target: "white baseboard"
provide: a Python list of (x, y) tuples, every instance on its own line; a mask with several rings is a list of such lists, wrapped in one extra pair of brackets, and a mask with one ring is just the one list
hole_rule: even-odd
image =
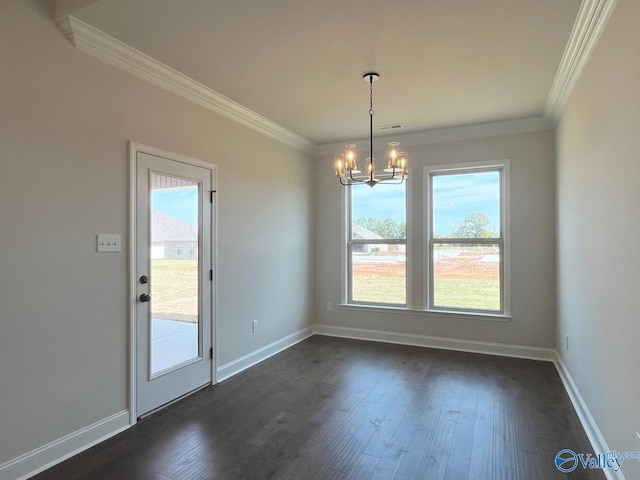
[(310, 326), (271, 343), (244, 356), (218, 367), (217, 372), (217, 381), (220, 382), (256, 364), (261, 362), (274, 355), (306, 339), (314, 334), (314, 328)]
[[(556, 354), (556, 358), (554, 362), (564, 386), (590, 442), (596, 454), (606, 453), (611, 451), (608, 446), (590, 411), (560, 356)], [(602, 469), (608, 480), (625, 480), (622, 470), (616, 473), (613, 469)]]
[[(404, 334), (382, 331), (350, 328), (315, 324), (314, 329), (315, 334), (372, 341), (409, 345), (486, 354), (549, 361), (554, 363), (564, 386), (595, 453), (605, 453), (611, 451), (566, 367), (555, 350), (533, 347), (465, 340), (409, 334)], [(621, 470), (616, 473), (613, 469), (602, 469), (608, 480), (626, 480)]]
[(21, 480), (26, 479), (87, 449), (129, 428), (129, 410), (124, 410), (90, 425), (25, 454), (10, 461), (0, 465), (0, 480)]
[[(111, 437), (131, 427), (129, 410), (125, 410), (111, 416), (47, 444), (0, 465), (0, 480), (23, 480), (31, 477)], [(307, 327), (220, 367), (217, 371), (217, 380), (221, 381), (234, 375), (294, 345), (314, 334), (313, 327)]]
[[(562, 381), (595, 452), (602, 453), (610, 451), (604, 438), (562, 360), (553, 349), (466, 340), (410, 334), (405, 334), (374, 330), (350, 328), (316, 324), (289, 335), (233, 361), (221, 366), (217, 370), (217, 381), (222, 381), (298, 343), (315, 334), (372, 341), (434, 348), (530, 359), (548, 361), (552, 361), (555, 365)], [(130, 427), (128, 410), (124, 410), (5, 463), (0, 466), (0, 480), (21, 480), (26, 479), (115, 435)], [(608, 480), (625, 480), (621, 471), (617, 473), (609, 469), (603, 469)]]
[(535, 347), (467, 340), (411, 334), (406, 334), (375, 330), (350, 328), (316, 324), (314, 330), (316, 334), (364, 340), (434, 348), (512, 357), (549, 361), (553, 362), (556, 357), (555, 350)]

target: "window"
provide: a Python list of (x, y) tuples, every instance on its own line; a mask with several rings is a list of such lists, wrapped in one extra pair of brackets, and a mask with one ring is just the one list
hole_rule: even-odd
[(182, 245), (176, 245), (176, 256), (181, 256), (182, 254)]
[(505, 240), (507, 228), (505, 222), (507, 167), (506, 162), (499, 165), (480, 165), (426, 169), (427, 244), (426, 261), (427, 309), (434, 310), (497, 314), (508, 314), (508, 299), (506, 295), (506, 253), (508, 246)]
[(399, 185), (393, 184), (380, 184), (373, 189), (365, 185), (353, 185), (347, 188), (346, 194), (348, 201), (347, 218), (347, 287), (348, 303), (402, 306), (407, 306), (407, 283), (406, 260), (407, 241), (406, 228), (406, 188), (404, 183)]
[[(343, 302), (353, 306), (407, 309), (413, 312), (428, 312), (440, 314), (477, 315), (488, 317), (506, 317), (510, 315), (509, 226), (508, 222), (509, 162), (505, 161), (479, 162), (424, 168), (422, 206), (412, 207), (409, 199), (421, 197), (409, 194), (409, 182), (397, 185), (379, 184), (372, 188), (365, 185), (353, 185), (344, 189), (345, 230), (343, 248)], [(411, 232), (422, 234), (424, 264), (421, 269), (411, 257)]]

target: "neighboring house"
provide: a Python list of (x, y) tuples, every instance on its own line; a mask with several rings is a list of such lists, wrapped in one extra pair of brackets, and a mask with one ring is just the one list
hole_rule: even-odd
[[(352, 231), (353, 231), (354, 239), (361, 240), (381, 240), (384, 238), (368, 229), (360, 225), (354, 225)], [(385, 244), (359, 244), (353, 246), (353, 252), (370, 253), (375, 253), (388, 250), (389, 246)]]
[(152, 237), (151, 258), (158, 259), (193, 259), (197, 258), (198, 227), (186, 223), (161, 211), (154, 211), (152, 214)]
[[(392, 252), (404, 254), (406, 251), (406, 245), (402, 244), (361, 244), (353, 246), (353, 252), (367, 253)], [(363, 240), (383, 240), (383, 237), (368, 229), (360, 225), (354, 225), (352, 230), (354, 235), (354, 239)]]

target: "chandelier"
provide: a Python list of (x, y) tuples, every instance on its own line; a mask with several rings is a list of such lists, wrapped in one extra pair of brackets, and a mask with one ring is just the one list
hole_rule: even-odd
[(388, 152), (388, 163), (382, 174), (376, 174), (374, 165), (373, 146), (373, 82), (379, 79), (379, 73), (370, 72), (363, 75), (363, 79), (369, 82), (370, 99), (369, 118), (370, 128), (369, 149), (369, 156), (365, 160), (367, 172), (363, 174), (356, 166), (357, 153), (355, 144), (348, 144), (344, 153), (335, 157), (335, 173), (343, 187), (355, 184), (366, 184), (372, 188), (379, 183), (393, 183), (398, 184), (403, 182), (407, 175), (407, 166), (406, 153), (399, 151), (399, 142), (390, 142)]

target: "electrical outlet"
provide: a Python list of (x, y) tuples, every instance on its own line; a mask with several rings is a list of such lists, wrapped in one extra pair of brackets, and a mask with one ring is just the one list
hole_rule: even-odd
[(332, 302), (327, 302), (327, 303), (326, 307), (327, 311), (332, 311)]
[(252, 332), (254, 333), (258, 331), (258, 320), (253, 320), (252, 325)]

